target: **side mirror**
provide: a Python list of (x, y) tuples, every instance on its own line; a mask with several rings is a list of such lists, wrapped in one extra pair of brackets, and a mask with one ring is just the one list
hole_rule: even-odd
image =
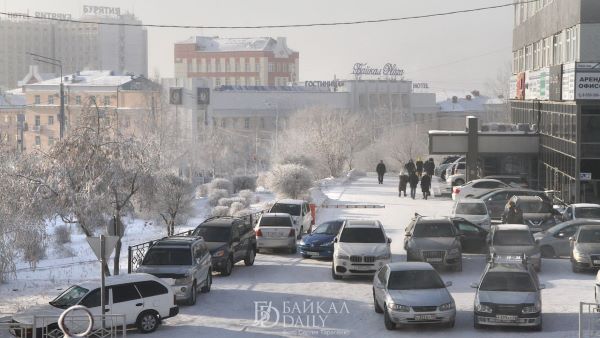
[(575, 241), (575, 237), (574, 236), (570, 236), (572, 237), (569, 237), (569, 241), (574, 242)]
[(446, 282), (445, 283), (446, 288), (447, 287), (451, 287), (453, 285), (452, 281), (448, 281)]
[(539, 289), (545, 289), (546, 287), (546, 285), (542, 283), (539, 285)]
[(334, 238), (334, 243), (337, 243), (338, 242), (338, 238), (336, 238), (338, 237)]
[(392, 239), (388, 237), (387, 239), (387, 243), (392, 243)]
[(470, 287), (473, 288), (478, 288), (479, 286), (478, 282), (474, 282), (470, 284)]
[(564, 238), (564, 233), (563, 232), (559, 232), (557, 235), (557, 237), (562, 238)]

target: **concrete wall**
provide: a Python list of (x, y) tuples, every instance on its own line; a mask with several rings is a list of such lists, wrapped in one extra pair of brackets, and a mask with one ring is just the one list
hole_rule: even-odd
[(582, 24), (580, 27), (580, 41), (584, 41), (585, 43), (580, 44), (580, 56), (579, 60), (582, 62), (594, 62), (600, 60), (600, 23), (591, 23), (589, 24)]

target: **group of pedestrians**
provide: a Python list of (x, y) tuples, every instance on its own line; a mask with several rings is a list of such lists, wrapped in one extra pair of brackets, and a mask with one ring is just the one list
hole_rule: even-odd
[[(407, 196), (406, 190), (408, 185), (410, 188), (410, 195), (412, 199), (415, 199), (417, 186), (420, 184), (423, 195), (423, 199), (427, 199), (431, 195), (430, 191), (431, 187), (431, 179), (433, 176), (435, 168), (435, 164), (433, 158), (431, 158), (424, 163), (419, 157), (415, 163), (412, 158), (405, 164), (404, 169), (400, 174), (399, 179), (399, 197)], [(383, 179), (386, 172), (387, 172), (386, 167), (382, 159), (375, 168), (378, 175), (378, 184), (383, 184)]]

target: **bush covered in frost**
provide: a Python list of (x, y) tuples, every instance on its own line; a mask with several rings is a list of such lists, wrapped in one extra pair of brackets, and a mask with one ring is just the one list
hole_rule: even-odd
[(213, 207), (218, 205), (220, 199), (229, 197), (229, 193), (227, 190), (223, 189), (215, 189), (211, 191), (210, 191), (208, 195), (208, 201), (209, 205)]
[(219, 206), (224, 206), (231, 207), (232, 204), (236, 202), (241, 203), (243, 204), (245, 201), (246, 200), (240, 197), (232, 197), (230, 198), (221, 198), (218, 203)]
[(229, 211), (230, 215), (235, 216), (243, 210), (245, 209), (245, 206), (240, 202), (233, 202), (231, 205), (230, 209)]
[(209, 183), (209, 193), (215, 190), (217, 190), (221, 189), (226, 190), (229, 194), (233, 193), (233, 185), (229, 180), (222, 178), (216, 178)]
[(255, 203), (256, 199), (255, 195), (252, 191), (248, 190), (240, 190), (238, 194), (239, 197), (244, 199), (243, 205), (244, 203), (245, 207), (249, 207), (251, 204)]
[(236, 176), (238, 177), (234, 177), (232, 181), (234, 192), (238, 192), (242, 190), (248, 190), (255, 191), (256, 189), (256, 184), (257, 180), (256, 177), (244, 176)]
[(211, 215), (215, 217), (226, 216), (230, 215), (229, 214), (229, 207), (225, 206), (217, 206), (212, 209)]
[(312, 180), (310, 171), (306, 167), (296, 164), (285, 164), (283, 165), (279, 165), (274, 167), (267, 177), (267, 184), (269, 189), (282, 197), (294, 198), (298, 198), (306, 194), (312, 185)]
[(55, 226), (54, 236), (55, 234), (55, 240), (56, 244), (61, 245), (72, 242), (71, 241), (71, 233), (70, 228), (66, 225)]

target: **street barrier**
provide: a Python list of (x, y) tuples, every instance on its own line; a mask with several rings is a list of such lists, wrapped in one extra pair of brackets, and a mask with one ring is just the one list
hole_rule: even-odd
[(580, 302), (579, 315), (579, 338), (583, 338), (600, 337), (600, 304)]

